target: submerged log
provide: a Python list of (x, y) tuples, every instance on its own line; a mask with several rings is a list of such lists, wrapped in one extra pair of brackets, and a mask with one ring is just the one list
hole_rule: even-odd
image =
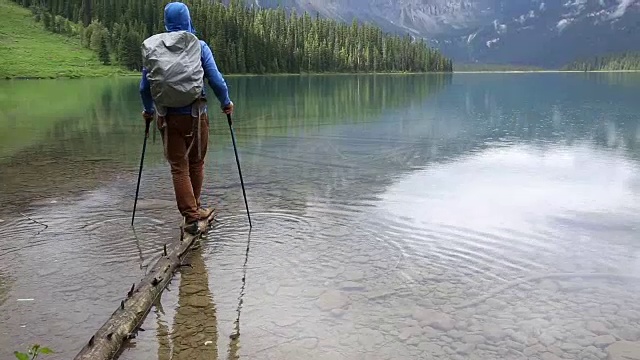
[[(118, 307), (103, 325), (88, 341), (73, 360), (113, 360), (121, 350), (123, 343), (129, 339), (134, 338), (149, 311), (173, 276), (193, 244), (201, 235), (194, 236), (183, 232), (179, 242), (168, 249), (166, 245), (161, 250), (163, 255), (155, 264), (150, 271), (137, 285), (133, 284)], [(213, 212), (207, 220), (209, 225), (213, 222), (215, 214)]]

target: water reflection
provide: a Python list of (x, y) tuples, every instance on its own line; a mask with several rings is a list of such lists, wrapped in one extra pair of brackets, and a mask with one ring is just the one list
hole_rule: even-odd
[[(635, 89), (611, 85), (603, 92), (592, 78), (542, 75), (459, 75), (441, 81), (427, 77), (329, 77), (237, 78), (232, 84), (251, 106), (239, 113), (237, 127), (243, 169), (254, 223), (239, 346), (229, 346), (237, 309), (248, 228), (233, 152), (225, 122), (215, 123), (206, 179), (206, 202), (215, 203), (222, 216), (204, 249), (202, 272), (186, 268), (178, 290), (163, 294), (161, 310), (148, 317), (135, 348), (124, 353), (121, 359), (182, 356), (191, 345), (220, 358), (237, 349), (240, 358), (311, 359), (407, 358), (478, 359), (576, 358), (602, 359), (623, 341), (640, 342), (637, 274), (639, 247), (637, 242), (640, 181), (638, 175), (638, 108)], [(37, 252), (51, 250), (62, 267), (76, 260), (83, 278), (99, 279), (99, 286), (73, 293), (94, 314), (104, 304), (106, 312), (67, 332), (77, 337), (100, 325), (118, 296), (100, 301), (87, 293), (99, 289), (103, 296), (130, 288), (131, 282), (113, 278), (139, 268), (139, 250), (123, 225), (129, 213), (136, 161), (131, 161), (131, 169), (113, 172), (115, 180), (66, 205), (42, 204), (32, 210), (50, 222), (46, 235), (65, 244), (65, 252), (58, 251), (40, 234)], [(170, 176), (160, 161), (150, 161), (143, 183), (140, 215), (159, 222), (142, 222), (141, 253), (149, 260), (166, 239), (175, 236)], [(130, 127), (95, 136), (98, 150), (119, 156), (121, 138), (139, 144), (140, 121), (131, 117)], [(18, 323), (35, 318), (12, 313), (14, 307), (5, 302), (2, 323), (21, 335)], [(31, 279), (27, 270), (41, 264), (19, 252), (26, 263), (12, 273), (21, 289)], [(63, 221), (72, 218), (89, 227), (78, 230)], [(74, 341), (58, 339), (60, 347), (73, 350)], [(126, 109), (128, 97), (108, 97)], [(60, 286), (61, 277), (50, 273), (51, 287)], [(40, 305), (31, 312), (54, 316)], [(132, 146), (132, 160), (137, 160), (138, 146)], [(191, 319), (196, 310), (210, 315)], [(14, 234), (9, 227), (1, 227), (2, 234)], [(95, 220), (106, 213), (111, 222)], [(207, 336), (192, 335), (195, 328)], [(80, 281), (76, 274), (65, 281)]]
[(265, 212), (254, 254), (280, 254), (278, 258), (252, 256), (252, 271), (244, 335), (256, 340), (241, 349), (246, 358), (431, 358), (526, 359), (585, 358), (603, 359), (640, 340), (638, 308), (632, 300), (640, 294), (638, 275), (638, 175), (637, 119), (627, 116), (637, 109), (632, 92), (617, 89), (592, 102), (592, 84), (579, 77), (543, 86), (544, 78), (515, 79), (506, 77), (498, 79), (456, 78), (452, 85), (419, 108), (386, 113), (386, 121), (324, 129), (318, 134), (274, 140), (255, 149), (255, 155), (280, 171), (273, 176), (269, 169), (256, 168), (259, 177), (277, 176), (285, 191), (267, 185), (262, 191), (298, 204), (305, 197), (303, 217), (288, 224)]
[(0, 273), (0, 306), (2, 306), (5, 301), (6, 301), (9, 289), (9, 282), (1, 272)]
[[(75, 195), (84, 190), (104, 184), (126, 172), (133, 173), (139, 161), (144, 123), (139, 116), (140, 103), (136, 79), (125, 79), (111, 80), (96, 79), (67, 82), (62, 87), (58, 81), (43, 80), (35, 82), (0, 82), (0, 89), (7, 89), (7, 96), (0, 99), (5, 106), (0, 114), (0, 128), (5, 136), (0, 143), (0, 183), (4, 184), (0, 196), (0, 203), (21, 206), (27, 201), (42, 201), (50, 197)], [(418, 103), (431, 96), (451, 82), (451, 74), (446, 75), (410, 76), (284, 76), (271, 78), (259, 77), (230, 78), (228, 82), (237, 104), (235, 123), (239, 146), (246, 147), (279, 135), (288, 136), (292, 130), (299, 134), (342, 123), (366, 123), (387, 110)], [(211, 153), (215, 154), (229, 146), (228, 128), (213, 105), (210, 111), (212, 116)], [(165, 164), (160, 143), (148, 145), (145, 162), (148, 167)], [(54, 101), (55, 106), (46, 110), (28, 105), (53, 93), (65, 95), (58, 102), (56, 97), (46, 101)], [(83, 94), (82, 101), (77, 100), (79, 93)], [(34, 94), (28, 90), (38, 87)]]
[(185, 261), (191, 266), (181, 268), (178, 290), (178, 302), (176, 312), (173, 319), (173, 326), (171, 330), (159, 323), (157, 333), (159, 346), (158, 351), (158, 360), (180, 359), (189, 360), (208, 359), (218, 359), (217, 347), (218, 335), (215, 304), (209, 286), (208, 274), (204, 262), (201, 248), (192, 252)]
[[(507, 281), (524, 274), (544, 272), (554, 269), (558, 272), (610, 272), (640, 276), (633, 267), (639, 259), (619, 250), (633, 247), (640, 223), (635, 215), (640, 192), (629, 185), (640, 181), (638, 164), (610, 153), (585, 146), (561, 147), (539, 149), (528, 146), (513, 146), (497, 149), (488, 149), (448, 164), (430, 167), (406, 177), (389, 187), (382, 197), (380, 207), (390, 219), (397, 219), (396, 228), (410, 229), (406, 237), (411, 236), (411, 241), (401, 241), (411, 256), (429, 259), (433, 266), (440, 264), (446, 268), (448, 263), (465, 260), (455, 268), (462, 276), (474, 278), (478, 285), (484, 280)], [(419, 184), (430, 184), (426, 188)]]
[[(4, 134), (10, 133), (17, 140), (0, 144), (0, 196), (2, 219), (0, 234), (10, 240), (0, 244), (1, 263), (16, 281), (6, 297), (13, 299), (23, 296), (36, 299), (26, 305), (8, 301), (1, 305), (0, 322), (4, 323), (0, 354), (9, 356), (20, 340), (46, 342), (64, 357), (71, 357), (83, 343), (84, 336), (100, 326), (126, 291), (157, 257), (163, 244), (178, 237), (174, 225), (178, 223), (172, 199), (172, 190), (159, 144), (148, 146), (140, 196), (138, 221), (135, 233), (126, 226), (131, 211), (143, 124), (139, 118), (139, 102), (135, 78), (110, 81), (98, 80), (60, 82), (1, 83), (14, 91), (3, 92), (11, 95), (0, 119)], [(272, 224), (286, 224), (303, 216), (305, 198), (291, 192), (285, 197), (272, 196), (284, 183), (259, 157), (247, 155), (251, 148), (269, 142), (276, 148), (280, 136), (288, 136), (289, 132), (315, 134), (319, 129), (344, 124), (363, 124), (380, 118), (385, 111), (427, 99), (451, 81), (451, 77), (383, 77), (376, 77), (313, 77), (277, 77), (263, 83), (264, 91), (255, 90), (249, 78), (230, 79), (230, 85), (239, 89), (236, 102), (248, 105), (237, 108), (236, 125), (244, 166), (256, 175), (247, 177), (247, 185), (254, 189), (252, 211), (258, 213), (278, 207), (291, 209), (291, 215), (284, 210), (273, 216)], [(213, 126), (206, 184), (208, 201), (219, 201), (221, 211), (231, 213), (236, 209), (238, 182), (228, 129), (221, 120)], [(30, 100), (46, 96), (47, 90), (28, 98), (28, 86), (39, 87), (64, 94), (50, 111), (37, 112), (41, 109), (28, 106)], [(234, 288), (232, 300), (219, 302), (234, 320), (238, 293)], [(343, 98), (356, 96), (368, 105), (360, 107), (346, 107)], [(21, 211), (48, 226), (46, 230), (18, 215)], [(309, 192), (319, 181), (295, 185), (297, 191)], [(220, 288), (237, 283), (233, 274), (226, 274)], [(227, 325), (233, 321), (225, 318), (224, 338), (218, 345), (228, 346)], [(170, 341), (184, 342), (180, 329)], [(294, 109), (285, 110), (291, 103), (283, 100), (295, 96)], [(71, 102), (79, 93), (83, 94), (82, 101)], [(239, 226), (230, 223), (225, 234)], [(62, 333), (66, 336), (50, 337), (51, 333)], [(171, 305), (163, 307), (170, 312), (174, 310)], [(231, 262), (222, 269), (233, 269)], [(379, 100), (384, 95), (385, 107)], [(314, 170), (307, 167), (308, 176)]]

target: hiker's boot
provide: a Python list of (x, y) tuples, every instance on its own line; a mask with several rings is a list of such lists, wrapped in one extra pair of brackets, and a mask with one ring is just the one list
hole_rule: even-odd
[(184, 232), (194, 236), (203, 233), (206, 228), (206, 220), (197, 220), (187, 223), (185, 223), (182, 227)]
[(200, 217), (200, 219), (205, 220), (209, 219), (209, 218), (214, 211), (214, 209), (212, 208), (207, 208), (199, 207), (198, 209), (198, 213)]

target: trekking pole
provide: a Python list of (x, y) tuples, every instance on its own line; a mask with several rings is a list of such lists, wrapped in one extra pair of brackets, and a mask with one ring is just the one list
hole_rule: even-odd
[(252, 227), (250, 215), (246, 196), (245, 188), (242, 175), (236, 144), (235, 136), (234, 131), (232, 125), (232, 119), (230, 114), (227, 114), (227, 119), (231, 134), (234, 150), (240, 178), (245, 204), (249, 221), (250, 228)]
[(131, 226), (133, 226), (134, 222), (136, 208), (140, 186), (141, 176), (146, 148), (147, 140), (149, 133), (151, 119), (146, 119), (144, 140), (143, 145), (141, 158), (140, 162), (138, 178), (133, 210), (131, 222)]

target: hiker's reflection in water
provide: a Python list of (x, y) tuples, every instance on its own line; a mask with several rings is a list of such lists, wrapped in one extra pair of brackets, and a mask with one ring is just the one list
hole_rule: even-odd
[(218, 359), (217, 340), (218, 342), (216, 311), (209, 288), (208, 277), (202, 254), (202, 249), (194, 249), (183, 262), (193, 267), (182, 267), (178, 295), (178, 307), (173, 322), (173, 331), (169, 333), (167, 326), (160, 321), (157, 332), (159, 345), (158, 354), (158, 360), (197, 360), (201, 359), (212, 360)]

